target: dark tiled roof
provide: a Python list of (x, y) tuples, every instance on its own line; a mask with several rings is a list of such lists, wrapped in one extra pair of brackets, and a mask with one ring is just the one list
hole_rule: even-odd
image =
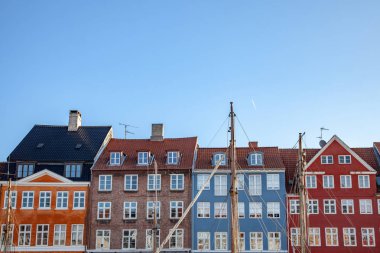
[[(242, 169), (284, 169), (285, 167), (282, 161), (279, 151), (278, 147), (260, 147), (252, 148), (244, 147), (242, 148), (237, 148), (236, 151), (237, 161), (239, 165)], [(215, 166), (212, 165), (212, 158), (214, 153), (223, 152), (228, 156), (228, 148), (199, 148), (197, 154), (196, 169), (211, 169)], [(253, 152), (262, 152), (264, 160), (262, 166), (249, 166), (247, 159), (248, 155)], [(220, 168), (226, 168), (229, 166), (222, 166)]]
[(68, 131), (68, 126), (35, 125), (19, 144), (12, 152), (10, 155), (10, 161), (27, 161), (50, 162), (81, 161), (92, 161), (100, 148), (111, 128), (111, 126), (85, 126), (79, 127), (77, 131)]
[[(93, 169), (96, 170), (138, 169), (144, 168), (144, 166), (137, 166), (137, 155), (139, 151), (149, 151), (154, 157), (159, 169), (191, 169), (193, 164), (195, 150), (197, 145), (197, 137), (190, 137), (188, 138), (167, 138), (162, 141), (152, 141), (149, 139), (111, 139), (107, 146), (96, 163)], [(122, 152), (126, 157), (121, 166), (109, 166), (110, 152)], [(178, 151), (180, 154), (180, 163), (177, 165), (166, 165), (167, 151)], [(149, 166), (153, 168), (153, 165)]]

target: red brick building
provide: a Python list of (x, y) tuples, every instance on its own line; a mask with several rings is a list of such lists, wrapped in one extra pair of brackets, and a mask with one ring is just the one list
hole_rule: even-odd
[[(197, 143), (197, 137), (185, 138), (163, 138), (163, 125), (155, 123), (152, 127), (152, 135), (150, 139), (112, 139), (109, 143), (92, 169), (91, 200), (89, 239), (88, 252), (112, 252), (125, 250), (132, 251), (152, 251), (152, 230), (154, 223), (154, 214), (156, 213), (159, 229), (157, 234), (161, 243), (175, 224), (191, 201), (191, 174)], [(176, 231), (165, 248), (175, 252), (187, 251), (191, 250), (191, 218), (189, 214)], [(157, 175), (155, 171), (155, 162), (157, 166)], [(157, 193), (158, 202), (155, 202)]]
[[(305, 183), (307, 191), (307, 224), (308, 252), (332, 252), (336, 253), (345, 252), (380, 252), (380, 209), (377, 193), (376, 176), (378, 165), (374, 148), (351, 148), (335, 135), (322, 149), (306, 149), (307, 164), (305, 168)], [(289, 252), (299, 252), (300, 246), (299, 213), (300, 209), (298, 197), (290, 183), (289, 183), (287, 200), (288, 210)], [(281, 153), (288, 173), (288, 182), (292, 183), (297, 161), (297, 150), (283, 149)]]

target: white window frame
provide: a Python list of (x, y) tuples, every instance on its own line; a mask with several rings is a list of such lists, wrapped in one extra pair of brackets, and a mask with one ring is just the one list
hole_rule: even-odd
[(82, 169), (82, 164), (75, 163), (71, 163), (69, 164), (65, 164), (65, 177), (68, 178), (79, 178), (81, 177)]
[(373, 214), (373, 209), (372, 200), (370, 199), (360, 199), (359, 202), (359, 208), (360, 214)]
[[(345, 247), (356, 247), (357, 245), (356, 228), (352, 227), (344, 227), (343, 230), (343, 243)], [(348, 241), (345, 240), (347, 237)], [(350, 239), (354, 239), (353, 241)], [(350, 243), (347, 243), (348, 242)]]
[(213, 155), (213, 165), (216, 166), (218, 161), (222, 158), (223, 158), (220, 164), (220, 166), (225, 166), (226, 164), (226, 159), (227, 161), (226, 154), (224, 153), (216, 153), (214, 154)]
[(238, 244), (238, 248), (239, 252), (245, 251), (245, 233), (240, 231), (239, 233)]
[(121, 165), (121, 152), (110, 152), (110, 165), (112, 166), (116, 166)]
[(249, 202), (249, 218), (257, 219), (260, 218), (261, 220), (262, 216), (262, 202)]
[[(170, 190), (175, 191), (179, 191), (184, 190), (185, 180), (184, 174), (170, 174)], [(182, 185), (179, 184), (180, 180), (182, 180)], [(174, 182), (174, 186), (173, 188), (173, 184)]]
[[(366, 227), (367, 228), (361, 228), (361, 232), (362, 244), (363, 247), (375, 247), (376, 245), (375, 232), (374, 228), (370, 228)], [(367, 237), (373, 237), (373, 244), (370, 244), (370, 242), (368, 239), (366, 244), (365, 242), (365, 238), (369, 238)]]
[[(136, 202), (131, 201), (127, 201), (123, 203), (123, 219), (126, 220), (135, 220), (137, 219), (138, 211), (138, 203)], [(134, 210), (135, 217), (132, 217), (133, 211)]]
[[(332, 155), (321, 155), (321, 164), (333, 164), (334, 162), (334, 160)], [(331, 157), (331, 162), (330, 160)]]
[[(65, 246), (66, 244), (66, 238), (67, 228), (66, 224), (55, 224), (54, 227), (53, 244), (55, 246)], [(58, 241), (58, 243), (55, 242)]]
[(229, 249), (228, 248), (228, 236), (227, 232), (215, 232), (214, 237), (214, 245), (215, 251), (220, 251)]
[[(48, 246), (49, 242), (49, 224), (37, 224), (36, 233), (36, 246)], [(46, 238), (46, 243), (44, 243), (44, 241)], [(42, 230), (39, 230), (39, 228), (42, 228)], [(47, 230), (44, 229), (47, 227)], [(40, 239), (39, 237), (40, 235)]]
[[(263, 249), (263, 233), (261, 232), (250, 232), (250, 250), (253, 251), (262, 251)], [(257, 245), (256, 246), (256, 247), (253, 246)]]
[[(273, 251), (277, 251), (281, 250), (281, 233), (279, 232), (268, 232), (268, 250)], [(278, 247), (272, 247), (270, 246), (275, 246), (278, 245)], [(278, 240), (278, 244), (277, 242)]]
[(17, 164), (17, 178), (23, 178), (32, 175), (34, 172), (34, 164), (29, 164), (25, 163), (27, 164)]
[[(153, 231), (155, 230), (151, 229), (146, 229), (146, 233), (145, 248), (151, 250), (153, 247), (153, 237), (152, 239)], [(156, 229), (156, 245), (160, 245), (160, 229)]]
[(252, 166), (262, 166), (263, 164), (263, 159), (264, 157), (262, 153), (260, 152), (257, 152), (249, 154), (249, 165)]
[(37, 209), (51, 209), (51, 191), (40, 191), (39, 194), (39, 208)]
[[(184, 202), (182, 201), (170, 201), (170, 211), (169, 209), (170, 215), (170, 219), (178, 219), (182, 217), (184, 209)], [(174, 214), (173, 216), (173, 212), (174, 210)]]
[(217, 196), (227, 196), (227, 175), (215, 175), (214, 178), (214, 195)]
[(83, 240), (84, 228), (84, 224), (72, 224), (71, 229), (71, 246), (78, 246), (83, 245)]
[[(325, 236), (326, 246), (329, 247), (335, 247), (339, 246), (338, 229), (337, 227), (326, 227), (325, 230)], [(330, 240), (330, 244), (328, 243)]]
[(204, 250), (210, 250), (210, 232), (197, 232), (197, 250), (203, 251)]
[(254, 196), (258, 196), (262, 195), (262, 182), (261, 175), (249, 175), (249, 195)]
[(140, 151), (142, 152), (138, 152), (137, 159), (137, 165), (148, 165), (149, 163), (149, 159), (150, 155), (148, 154), (151, 152), (144, 151)]
[[(207, 180), (210, 175), (211, 174), (197, 174), (197, 190), (200, 190), (203, 185)], [(205, 186), (204, 190), (210, 190), (210, 182), (207, 182), (209, 183)]]
[[(18, 242), (18, 246), (30, 246), (31, 244), (31, 240), (32, 232), (31, 234), (32, 229), (32, 225), (30, 224), (20, 224), (19, 227)], [(20, 228), (24, 228), (26, 229), (25, 230)], [(27, 229), (26, 228), (29, 228), (29, 230)]]
[[(340, 155), (339, 154), (338, 159), (339, 164), (350, 164), (352, 163), (352, 159), (351, 155)], [(341, 160), (342, 159), (344, 160)]]
[(217, 219), (226, 219), (228, 215), (228, 211), (227, 202), (214, 202), (214, 218)]
[[(98, 191), (105, 192), (106, 192), (112, 191), (112, 186), (113, 176), (108, 174), (109, 175), (99, 175), (99, 186)], [(104, 179), (104, 188), (100, 186), (102, 185), (101, 183)], [(107, 188), (107, 184), (109, 181), (109, 188)]]
[(306, 174), (305, 179), (306, 184), (305, 184), (307, 189), (316, 189), (317, 187), (317, 179), (316, 175), (307, 175)]
[(324, 214), (335, 214), (337, 213), (336, 204), (336, 200), (334, 199), (326, 199), (322, 200), (324, 201)]
[(245, 217), (245, 203), (243, 202), (238, 202), (238, 218), (240, 219), (244, 219)]
[[(86, 205), (86, 192), (84, 191), (75, 191), (73, 195), (73, 210), (81, 210), (85, 209)], [(83, 206), (81, 206), (81, 201), (83, 198)], [(76, 201), (77, 200), (78, 205), (76, 208)], [(83, 197), (82, 195), (83, 193)]]
[[(112, 202), (106, 201), (101, 201), (97, 203), (97, 219), (100, 220), (110, 220), (112, 215)], [(109, 217), (106, 217), (107, 211), (108, 209), (109, 211)], [(100, 217), (101, 214), (104, 217)]]
[[(341, 202), (341, 210), (342, 214), (353, 214), (355, 213), (354, 208), (354, 200), (352, 199), (342, 199)], [(344, 212), (343, 206), (344, 207), (352, 207), (352, 212), (349, 212), (349, 208), (347, 208), (347, 212)]]
[[(16, 209), (17, 203), (17, 191), (11, 191), (11, 207), (12, 209)], [(4, 209), (7, 209), (8, 205), (8, 191), (5, 191), (4, 196)]]
[(177, 165), (179, 161), (179, 152), (177, 151), (168, 151), (167, 154), (167, 164), (170, 165)]
[[(160, 219), (161, 215), (160, 217), (161, 211), (160, 212), (161, 208), (161, 203), (160, 201), (154, 202), (156, 201), (147, 201), (147, 216), (146, 216), (148, 220), (153, 220), (154, 218), (154, 208), (155, 208), (154, 204), (156, 203), (156, 219)], [(149, 216), (150, 209), (152, 209), (152, 213), (151, 217), (149, 217), (150, 215)]]
[(380, 199), (377, 199), (378, 215), (379, 213), (380, 215)]
[[(69, 192), (67, 191), (57, 191), (56, 194), (56, 209), (63, 210), (67, 210), (68, 208)], [(66, 207), (63, 205), (66, 204)], [(67, 196), (64, 196), (65, 195)]]
[(245, 190), (245, 175), (240, 173), (241, 174), (237, 174), (237, 190)]
[(369, 175), (358, 175), (358, 185), (360, 189), (366, 189), (370, 188), (370, 179)]
[(198, 202), (197, 205), (197, 218), (201, 218), (202, 219), (206, 218), (210, 218), (211, 213), (210, 212), (210, 202)]
[[(34, 207), (34, 191), (23, 191), (22, 194), (22, 196), (21, 209), (33, 209)], [(26, 203), (26, 207), (24, 207), (24, 203)], [(24, 194), (27, 194), (27, 196), (24, 196)], [(24, 201), (25, 199), (26, 201), (26, 202)], [(32, 196), (29, 196), (30, 195)]]
[[(111, 237), (111, 230), (107, 229), (99, 229), (101, 230), (96, 230), (96, 238), (95, 245), (96, 249), (110, 249)], [(104, 248), (105, 243), (103, 242), (108, 241), (108, 245), (105, 247)], [(100, 240), (100, 243), (101, 247), (98, 247), (98, 240)], [(101, 235), (98, 235), (100, 231)], [(104, 235), (107, 233), (108, 233), (108, 235)]]
[(279, 174), (275, 174), (269, 173), (271, 174), (267, 174), (267, 190), (280, 190), (280, 176)]
[(335, 187), (334, 180), (334, 175), (323, 175), (323, 188), (326, 189), (333, 189)]
[[(318, 227), (310, 227), (308, 230), (308, 242), (309, 246), (321, 246), (321, 239), (320, 228)], [(316, 242), (317, 238), (318, 240), (316, 244)]]
[(300, 204), (299, 199), (290, 199), (289, 202), (290, 210), (290, 214), (299, 214), (300, 212)]
[[(308, 202), (308, 214), (319, 214), (319, 201), (316, 199), (309, 199)], [(316, 210), (315, 208), (316, 206)]]
[[(125, 175), (124, 180), (124, 191), (133, 192), (138, 191), (138, 181), (139, 179), (137, 174), (127, 174), (129, 175)], [(129, 180), (130, 184), (128, 186), (127, 182), (127, 178), (129, 178)], [(134, 186), (133, 182), (135, 178), (136, 179), (136, 183)]]
[[(348, 189), (352, 188), (352, 179), (351, 175), (340, 175), (340, 187), (344, 189)], [(347, 180), (348, 179), (350, 180)]]
[(290, 229), (290, 238), (291, 246), (300, 246), (300, 228), (298, 227), (293, 227), (291, 228)]
[(281, 216), (281, 209), (280, 202), (267, 202), (267, 218), (274, 219), (279, 219)]
[[(135, 229), (123, 229), (122, 234), (122, 249), (128, 250), (135, 249), (136, 249), (137, 243), (137, 230)], [(129, 247), (125, 247), (125, 244), (129, 245), (127, 246)], [(128, 235), (125, 234), (128, 233)]]
[[(9, 244), (6, 245), (10, 246), (14, 245), (13, 241), (14, 237), (14, 224), (9, 224), (10, 226), (9, 240)], [(7, 224), (2, 224), (1, 227), (1, 236), (0, 238), (1, 244), (4, 248), (5, 242), (4, 243), (5, 238), (5, 232)]]
[[(160, 191), (161, 189), (161, 174), (148, 174), (147, 181), (147, 191)], [(150, 182), (152, 179), (150, 178), (153, 178), (153, 183), (151, 186)]]
[[(184, 229), (176, 229), (173, 233), (169, 241), (169, 248), (172, 249), (182, 249), (184, 245), (183, 246), (184, 238)], [(172, 244), (172, 240), (174, 237), (174, 247)]]

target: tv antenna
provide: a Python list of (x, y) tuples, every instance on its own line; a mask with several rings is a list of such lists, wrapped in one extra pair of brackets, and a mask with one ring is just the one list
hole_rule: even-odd
[(326, 141), (324, 140), (323, 139), (323, 131), (328, 131), (329, 129), (322, 127), (320, 129), (321, 134), (320, 132), (320, 136), (316, 137), (316, 138), (320, 139), (319, 144), (321, 147), (321, 148), (325, 146), (326, 145)]
[(134, 133), (127, 130), (128, 127), (137, 128), (139, 127), (137, 127), (132, 125), (121, 123), (118, 124), (124, 126), (124, 139), (128, 138), (127, 137), (127, 134), (134, 134)]

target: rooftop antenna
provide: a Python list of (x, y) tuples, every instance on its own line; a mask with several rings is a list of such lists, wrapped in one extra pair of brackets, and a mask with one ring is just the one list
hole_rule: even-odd
[(121, 123), (118, 124), (124, 126), (124, 139), (128, 138), (127, 137), (127, 134), (134, 134), (134, 133), (127, 130), (128, 127), (137, 128), (139, 127), (137, 127), (132, 125)]
[(326, 145), (326, 141), (324, 140), (323, 139), (323, 131), (327, 131), (330, 130), (324, 127), (321, 127), (320, 130), (321, 134), (320, 132), (320, 136), (316, 137), (316, 138), (320, 139), (319, 144), (321, 147), (322, 148)]

